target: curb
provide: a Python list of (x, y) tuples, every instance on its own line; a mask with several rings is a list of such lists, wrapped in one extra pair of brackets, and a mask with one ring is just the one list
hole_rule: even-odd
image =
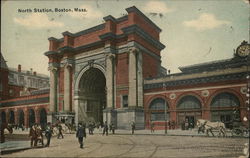
[(25, 148), (12, 149), (8, 150), (1, 150), (1, 155), (9, 154), (15, 152), (21, 151), (29, 149), (31, 149), (31, 147), (27, 147)]

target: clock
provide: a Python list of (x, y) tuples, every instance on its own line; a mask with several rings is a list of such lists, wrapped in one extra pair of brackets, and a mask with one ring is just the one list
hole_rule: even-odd
[(237, 47), (236, 53), (239, 57), (243, 57), (243, 58), (248, 56), (250, 53), (250, 44), (249, 44), (245, 41), (244, 40), (238, 48)]

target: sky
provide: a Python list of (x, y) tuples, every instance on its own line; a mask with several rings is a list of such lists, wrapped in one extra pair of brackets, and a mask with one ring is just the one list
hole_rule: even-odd
[[(1, 51), (9, 67), (17, 68), (18, 63), (22, 65), (22, 69), (28, 70), (31, 68), (36, 72), (49, 75), (48, 68), (48, 59), (44, 54), (49, 48), (48, 37), (63, 38), (62, 32), (68, 31), (74, 33), (93, 27), (104, 22), (103, 17), (111, 15), (117, 18), (122, 16), (127, 13), (125, 9), (132, 6), (136, 6), (140, 10), (162, 29), (160, 36), (160, 41), (167, 47), (161, 51), (162, 61), (162, 66), (171, 70), (171, 74), (179, 72), (178, 67), (190, 65), (217, 60), (232, 58), (235, 50), (243, 40), (249, 41), (249, 5), (248, 0), (162, 0), (72, 0), (44, 0), (28, 0), (24, 1), (20, 0), (8, 0), (6, 1), (1, 1)], [(34, 8), (43, 9), (52, 9), (59, 8), (64, 9), (83, 8), (87, 12), (70, 12), (34, 13)], [(33, 12), (17, 12), (20, 10), (31, 9)]]

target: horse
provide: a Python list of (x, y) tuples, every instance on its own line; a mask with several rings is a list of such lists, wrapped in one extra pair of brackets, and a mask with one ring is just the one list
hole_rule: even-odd
[(207, 136), (209, 136), (209, 132), (214, 136), (213, 132), (211, 131), (214, 130), (218, 130), (219, 132), (219, 136), (220, 136), (222, 132), (223, 136), (226, 136), (226, 133), (225, 124), (221, 122), (212, 122), (207, 120), (199, 119), (197, 120), (198, 134), (201, 131), (205, 132), (206, 131)]
[(6, 130), (10, 133), (8, 134), (12, 134), (13, 133), (13, 129), (12, 126), (6, 123), (2, 123), (1, 126), (1, 143), (4, 143), (5, 141), (5, 135), (4, 135)]

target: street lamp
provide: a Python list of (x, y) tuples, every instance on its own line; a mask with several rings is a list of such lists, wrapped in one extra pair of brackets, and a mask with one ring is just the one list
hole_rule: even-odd
[[(165, 100), (164, 103), (164, 107), (165, 121), (165, 127), (164, 125), (165, 129), (165, 134), (167, 134), (167, 110), (166, 97), (165, 92), (164, 93)], [(166, 92), (166, 86), (164, 82), (163, 85), (164, 89)]]

